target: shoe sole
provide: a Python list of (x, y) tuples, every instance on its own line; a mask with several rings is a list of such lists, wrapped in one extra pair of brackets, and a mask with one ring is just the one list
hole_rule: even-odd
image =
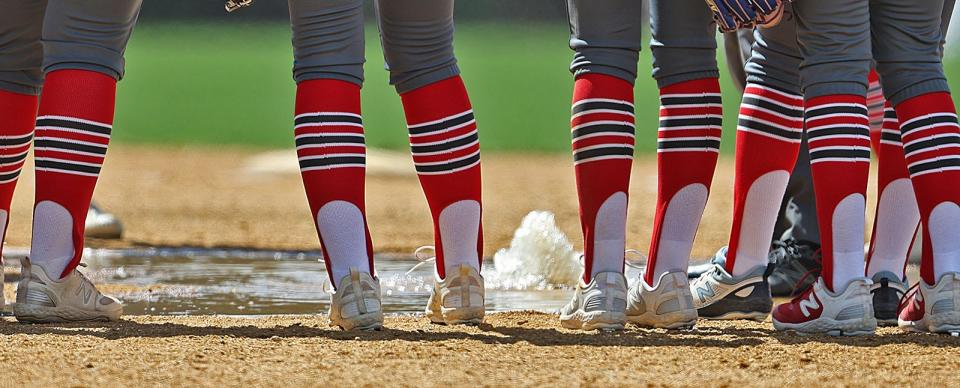
[(774, 328), (779, 331), (787, 331), (794, 332), (801, 335), (811, 335), (824, 334), (832, 336), (862, 336), (875, 334), (877, 325), (875, 319), (865, 320), (861, 319), (857, 319), (841, 321), (825, 318), (821, 318), (800, 324), (781, 323), (775, 319), (773, 321)]
[(428, 316), (432, 323), (436, 324), (453, 325), (478, 325), (482, 323), (485, 315), (485, 307), (482, 306), (478, 307), (468, 307), (454, 308), (448, 309), (442, 307), (440, 312), (432, 311), (428, 312)]
[(923, 320), (919, 321), (899, 321), (898, 325), (904, 332), (921, 333), (950, 334), (956, 336), (960, 331), (960, 312), (950, 312), (933, 315), (925, 322)]
[(38, 306), (15, 304), (13, 310), (17, 321), (23, 323), (57, 323), (80, 322), (106, 322), (119, 321), (122, 311), (112, 314), (101, 312), (91, 313), (91, 312), (70, 307), (54, 307)]
[(759, 322), (765, 321), (768, 316), (769, 316), (770, 312), (731, 312), (716, 316), (699, 316), (702, 318), (709, 320), (751, 320)]
[(632, 324), (640, 327), (649, 328), (655, 328), (675, 330), (676, 329), (691, 329), (695, 326), (697, 318), (696, 310), (692, 309), (688, 311), (681, 310), (665, 314), (658, 314), (650, 318), (644, 315), (639, 315), (627, 316), (627, 320)]
[(582, 310), (578, 310), (571, 315), (560, 315), (561, 326), (568, 329), (589, 331), (596, 330), (612, 331), (617, 330), (624, 330), (627, 316), (623, 313), (610, 312), (604, 311), (586, 312)]
[(354, 330), (365, 331), (375, 331), (383, 329), (383, 315), (381, 311), (376, 313), (370, 313), (361, 315), (356, 317), (335, 322), (331, 321), (330, 326), (337, 327), (344, 331), (350, 331)]

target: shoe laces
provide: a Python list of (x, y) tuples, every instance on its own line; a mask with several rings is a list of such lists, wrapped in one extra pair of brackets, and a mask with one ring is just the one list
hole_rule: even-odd
[[(79, 295), (86, 289), (88, 288), (92, 290), (95, 295), (98, 291), (91, 281), (86, 277), (84, 273), (74, 268), (74, 272), (80, 279), (80, 286), (77, 290), (76, 294)], [(86, 268), (88, 264), (84, 263), (79, 263), (78, 267)]]
[[(414, 255), (419, 262), (408, 270), (404, 275), (409, 275), (422, 266), (436, 261), (436, 250), (435, 246), (427, 245), (419, 247), (415, 250)], [(433, 254), (431, 255), (426, 254), (427, 251), (432, 251)]]

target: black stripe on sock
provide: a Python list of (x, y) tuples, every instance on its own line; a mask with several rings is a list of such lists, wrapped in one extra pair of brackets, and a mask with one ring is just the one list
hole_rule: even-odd
[(312, 167), (322, 167), (338, 165), (357, 164), (365, 164), (365, 156), (341, 156), (337, 157), (320, 157), (308, 159), (303, 159), (299, 161), (301, 169)]
[(604, 156), (633, 156), (634, 152), (633, 148), (628, 146), (618, 146), (612, 145), (607, 147), (599, 148), (576, 152), (574, 154), (574, 160), (578, 162), (588, 159)]
[(437, 123), (420, 127), (413, 128), (409, 128), (409, 133), (413, 135), (419, 135), (442, 130), (464, 124), (474, 119), (474, 114), (472, 112)]
[(826, 158), (862, 159), (869, 159), (870, 155), (870, 150), (842, 149), (829, 149), (827, 150), (814, 150), (810, 151), (810, 156), (811, 160)]
[(899, 143), (902, 143), (902, 139), (900, 135), (900, 134), (893, 132), (882, 132), (881, 135), (881, 140), (891, 141)]
[(920, 141), (914, 142), (904, 147), (904, 151), (908, 154), (917, 151), (928, 148), (933, 148), (938, 146), (951, 144), (960, 145), (960, 137), (956, 136), (947, 136), (945, 137), (933, 138)]
[(462, 138), (438, 144), (430, 145), (412, 145), (411, 150), (413, 154), (426, 153), (439, 152), (448, 150), (467, 145), (472, 143), (478, 141), (478, 134), (475, 132), (470, 135)]
[(662, 150), (684, 148), (706, 148), (719, 149), (720, 145), (720, 141), (718, 140), (705, 139), (699, 140), (672, 140), (668, 138), (658, 140), (658, 149)]
[(608, 102), (587, 102), (585, 103), (578, 103), (573, 106), (572, 111), (574, 115), (587, 111), (594, 110), (613, 110), (626, 112), (630, 114), (634, 114), (634, 107), (626, 103)]
[(667, 108), (676, 105), (694, 105), (717, 104), (721, 104), (722, 100), (721, 96), (695, 96), (673, 97), (660, 97), (661, 105)]
[(960, 167), (960, 159), (953, 158), (951, 159), (941, 159), (923, 163), (917, 164), (908, 168), (911, 175), (914, 175), (921, 172), (949, 167)]
[(358, 124), (362, 125), (362, 119), (363, 118), (349, 115), (313, 115), (303, 116), (295, 118), (295, 125), (329, 123), (345, 123)]
[(865, 128), (847, 127), (834, 127), (836, 128), (831, 128), (819, 130), (816, 129), (807, 131), (808, 140), (811, 140), (828, 136), (841, 135), (860, 136), (869, 137), (869, 129)]
[(750, 105), (772, 111), (798, 120), (803, 118), (803, 110), (799, 107), (795, 109), (785, 107), (760, 98), (747, 96), (745, 95), (742, 100), (742, 105)]
[(23, 161), (26, 157), (26, 153), (24, 153), (17, 156), (0, 156), (0, 164), (8, 164), (15, 163)]
[(111, 128), (95, 124), (85, 123), (62, 119), (42, 118), (44, 119), (38, 119), (36, 123), (37, 127), (59, 127), (72, 129), (106, 135), (111, 135)]
[(480, 159), (480, 154), (478, 153), (470, 157), (460, 160), (444, 164), (432, 165), (425, 166), (417, 165), (416, 169), (418, 173), (430, 173), (448, 171), (468, 166), (479, 161)]
[(36, 160), (36, 168), (47, 168), (80, 172), (88, 173), (99, 174), (101, 168), (98, 166), (92, 166), (82, 165), (64, 162), (41, 160)]
[(105, 155), (107, 150), (107, 145), (97, 146), (82, 144), (78, 144), (70, 142), (58, 140), (49, 140), (45, 139), (43, 140), (35, 140), (35, 148), (51, 148), (76, 151), (90, 153), (100, 155)]
[(605, 132), (630, 134), (635, 136), (635, 128), (629, 125), (615, 124), (599, 124), (595, 125), (585, 125), (573, 131), (572, 132), (572, 138), (575, 140), (580, 137), (593, 134)]
[(937, 124), (957, 124), (957, 117), (946, 115), (939, 115), (913, 121), (907, 124), (901, 124), (900, 128), (902, 133), (905, 134), (922, 127), (931, 126)]
[(741, 118), (738, 125), (745, 128), (771, 134), (780, 137), (796, 140), (800, 140), (802, 136), (802, 133), (798, 131), (791, 131), (770, 125), (743, 118)]
[(20, 146), (25, 145), (32, 140), (33, 136), (32, 134), (29, 134), (21, 137), (11, 138), (0, 138), (0, 146)]
[(887, 119), (898, 119), (895, 110), (889, 109), (885, 109), (884, 112), (884, 118)]
[(819, 116), (837, 114), (845, 114), (860, 115), (866, 117), (868, 113), (866, 106), (830, 106), (817, 108), (816, 106), (805, 111), (805, 116), (806, 120), (817, 119)]
[(365, 145), (364, 138), (362, 135), (351, 136), (345, 135), (334, 135), (312, 134), (308, 136), (301, 136), (295, 140), (297, 147), (308, 145), (316, 145), (338, 143), (346, 143), (360, 145)]
[(5, 174), (0, 175), (0, 181), (7, 181), (18, 178), (19, 174), (20, 174), (20, 170), (18, 169), (17, 171)]
[(659, 124), (659, 128), (683, 127), (694, 126), (699, 127), (718, 126), (722, 125), (722, 117), (706, 117), (682, 118), (684, 119), (665, 117), (660, 119)]

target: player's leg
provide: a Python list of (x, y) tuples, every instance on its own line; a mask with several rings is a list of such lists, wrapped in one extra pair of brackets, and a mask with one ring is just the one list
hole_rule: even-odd
[(436, 264), (436, 283), (427, 311), (432, 321), (440, 323), (479, 323), (484, 315), (483, 280), (480, 273), (482, 255), (480, 150), (477, 128), (472, 108), (457, 66), (453, 50), (453, 0), (387, 0), (377, 2), (380, 32), (391, 83), (400, 95), (406, 117), (414, 163), (434, 221)]
[(790, 302), (777, 306), (772, 314), (776, 329), (837, 334), (871, 334), (876, 326), (870, 294), (870, 280), (863, 277), (863, 244), (866, 183), (869, 170), (869, 134), (866, 101), (867, 77), (871, 61), (869, 0), (811, 0), (793, 4), (798, 25), (798, 38), (804, 59), (800, 70), (805, 102), (804, 113), (809, 142), (811, 165), (817, 203), (823, 253), (823, 270), (820, 279), (807, 291)]
[(598, 328), (613, 329), (622, 327), (625, 322), (626, 282), (623, 275), (627, 205), (634, 140), (634, 119), (633, 90), (641, 41), (642, 2), (635, 0), (569, 0), (567, 4), (571, 28), (570, 47), (576, 52), (570, 68), (575, 77), (571, 117), (571, 132), (579, 207), (584, 241), (584, 273), (571, 302), (561, 310), (561, 322), (565, 327), (591, 329)]
[(85, 219), (111, 134), (115, 104), (116, 83), (124, 73), (123, 54), (139, 12), (141, 1), (116, 2), (101, 0), (50, 0), (45, 13), (42, 35), (44, 50), (43, 68), (45, 79), (37, 120), (35, 137), (36, 193), (30, 261), (24, 260), (23, 274), (18, 290), (18, 300), (14, 312), (20, 321), (114, 320), (119, 318), (123, 308), (115, 299), (101, 295), (81, 273), (75, 270), (82, 257)]
[(363, 35), (363, 3), (359, 0), (316, 1), (288, 0), (293, 35), (294, 57), (294, 78), (297, 84), (294, 137), (303, 182), (314, 223), (320, 240), (329, 277), (334, 289), (331, 299), (330, 312), (331, 325), (347, 330), (380, 328), (383, 321), (379, 283), (374, 274), (373, 251), (365, 214), (365, 141), (360, 106), (360, 92), (363, 79), (364, 46)]
[(706, 202), (718, 155), (722, 120), (722, 110), (716, 58), (716, 26), (707, 7), (697, 0), (652, 0), (650, 5), (653, 64), (653, 74), (660, 90), (660, 117), (658, 133), (658, 190), (656, 210), (646, 272), (635, 290), (631, 290), (630, 297), (641, 296), (645, 300), (680, 297), (676, 310), (665, 314), (648, 313), (649, 318), (636, 318), (628, 311), (629, 319), (644, 324), (661, 325), (675, 320), (672, 315), (687, 317), (695, 314), (686, 273), (695, 236)]
[(800, 91), (798, 70), (801, 59), (796, 40), (796, 28), (791, 6), (786, 4), (784, 22), (770, 29), (757, 29), (753, 55), (746, 64), (747, 82), (740, 109), (737, 137), (734, 188), (734, 215), (728, 248), (719, 250), (715, 268), (699, 277), (691, 286), (695, 304), (701, 317), (720, 319), (765, 319), (772, 307), (770, 288), (766, 280), (770, 245), (781, 202), (800, 147), (803, 124), (803, 99)]
[(940, 17), (944, 4), (944, 0), (921, 0), (907, 4), (897, 4), (892, 1), (876, 1), (871, 8), (871, 20), (876, 60), (886, 98), (893, 105), (899, 120), (905, 158), (920, 209), (924, 237), (919, 286), (911, 297), (924, 303), (905, 303), (900, 316), (901, 325), (911, 329), (939, 332), (960, 330), (960, 306), (955, 305), (960, 296), (960, 241), (956, 239), (960, 217), (960, 187), (955, 183), (960, 177), (960, 130), (953, 101), (943, 72), (940, 55), (941, 28)]
[[(39, 94), (42, 83), (41, 65), (43, 53), (40, 39), (43, 16), (46, 0), (16, 0), (0, 3), (0, 254), (9, 223), (11, 202), (21, 169), (29, 149), (34, 129)], [(0, 309), (4, 308), (4, 298), (0, 291)], [(0, 255), (0, 268), (4, 260)]]
[(913, 187), (907, 171), (896, 113), (883, 97), (876, 72), (871, 71), (867, 96), (870, 125), (871, 145), (877, 156), (877, 184), (878, 196), (876, 201), (874, 223), (866, 259), (866, 275), (873, 281), (872, 290), (875, 315), (880, 325), (896, 325), (899, 303), (907, 289), (905, 269), (920, 219)]
[[(920, 216), (915, 194), (907, 168), (900, 134), (899, 121), (893, 108), (883, 97), (878, 78), (874, 71), (871, 78), (876, 80), (876, 88), (879, 92), (878, 100), (885, 107), (880, 117), (883, 125), (874, 125), (873, 121), (874, 115), (871, 109), (871, 140), (878, 155), (878, 197), (874, 227), (867, 263), (867, 274), (874, 280), (874, 307), (879, 324), (897, 324), (898, 307), (906, 289), (905, 269), (920, 220)], [(940, 44), (941, 54), (955, 1), (947, 0), (944, 5), (940, 20), (941, 39)], [(871, 94), (868, 90), (868, 102)]]

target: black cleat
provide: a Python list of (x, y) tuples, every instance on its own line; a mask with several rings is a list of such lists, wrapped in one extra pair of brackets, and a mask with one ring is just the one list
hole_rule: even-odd
[(872, 279), (873, 283), (870, 290), (871, 291), (875, 316), (879, 325), (884, 326), (897, 326), (898, 322), (899, 304), (907, 289), (906, 281), (900, 279), (894, 274), (888, 271), (882, 271), (873, 275)]

